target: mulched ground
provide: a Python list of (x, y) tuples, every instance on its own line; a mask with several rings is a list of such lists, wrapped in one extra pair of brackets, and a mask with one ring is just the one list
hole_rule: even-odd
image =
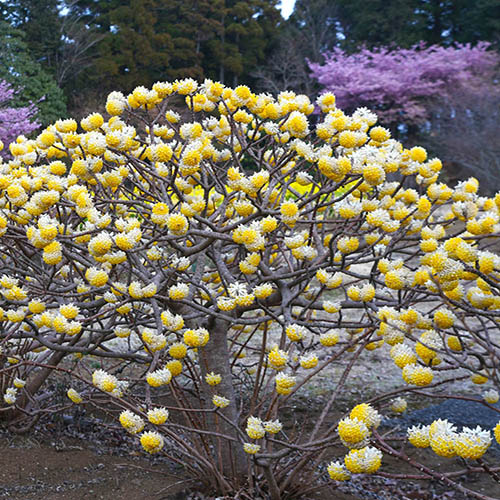
[[(461, 400), (453, 400), (449, 399), (437, 404), (428, 406), (425, 408), (413, 411), (397, 418), (387, 419), (383, 421), (383, 426), (398, 426), (403, 429), (419, 424), (427, 425), (438, 419), (446, 419), (455, 425), (459, 431), (464, 427), (475, 428), (478, 426), (486, 430), (490, 430), (493, 437), (493, 429), (500, 421), (500, 402), (492, 406), (498, 410), (498, 412), (482, 404), (476, 402)], [(500, 456), (500, 446), (493, 438), (493, 442), (488, 452)]]

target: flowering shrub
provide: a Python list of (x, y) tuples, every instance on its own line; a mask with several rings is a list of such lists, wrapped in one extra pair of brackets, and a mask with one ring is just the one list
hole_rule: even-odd
[[(490, 199), (478, 195), (478, 183), (473, 177), (452, 188), (438, 181), (441, 162), (419, 146), (408, 150), (391, 138), (388, 130), (376, 125), (377, 116), (363, 107), (348, 116), (337, 108), (332, 93), (318, 98), (321, 120), (313, 129), (308, 118), (315, 108), (307, 97), (284, 91), (277, 97), (253, 94), (245, 85), (232, 89), (208, 80), (201, 85), (190, 79), (137, 88), (128, 96), (113, 91), (106, 101), (107, 118), (95, 112), (79, 122), (61, 119), (31, 140), (22, 137), (10, 145), (11, 159), (0, 165), (1, 346), (3, 414), (19, 421), (65, 408), (44, 396), (44, 381), (62, 374), (73, 379), (67, 390), (68, 402), (117, 409), (116, 420), (149, 453), (164, 453), (213, 490), (230, 496), (237, 491), (279, 499), (307, 493), (308, 473), (322, 469), (338, 482), (359, 474), (384, 474), (384, 456), (395, 456), (415, 467), (422, 478), (441, 480), (473, 497), (477, 494), (455, 482), (445, 469), (436, 472), (390, 445), (391, 437), (378, 434), (382, 411), (405, 412), (404, 392), (430, 396), (435, 388), (450, 387), (446, 397), (463, 396), (458, 383), (471, 377), (474, 384), (487, 384), (484, 405), (498, 400), (498, 327), (500, 259), (489, 247), (499, 228), (500, 194)], [(416, 447), (431, 447), (430, 453), (481, 461), (475, 468), (496, 474), (482, 459), (493, 438), (489, 429), (458, 429), (440, 419), (430, 426), (409, 428), (408, 441)], [(333, 425), (326, 423), (340, 395), (348, 389), (353, 367), (377, 349), (402, 372), (393, 389), (354, 406)], [(344, 366), (315, 422), (303, 421), (304, 432), (296, 432), (283, 416), (286, 407), (338, 361)], [(336, 446), (345, 446), (345, 453), (328, 466), (326, 452)], [(188, 107), (181, 116), (168, 107), (181, 96)], [(411, 177), (418, 188), (404, 187)]]
[(334, 92), (341, 106), (353, 110), (359, 106), (367, 106), (376, 111), (384, 124), (417, 124), (430, 118), (429, 100), (455, 95), (457, 88), (464, 87), (475, 88), (475, 81), (479, 75), (483, 76), (498, 65), (498, 54), (490, 50), (487, 42), (481, 42), (474, 47), (468, 44), (447, 47), (418, 45), (410, 49), (392, 49), (385, 47), (370, 50), (365, 48), (353, 54), (349, 54), (337, 47), (325, 54), (325, 64), (310, 63), (312, 75), (324, 88), (325, 92)]
[(8, 145), (21, 134), (28, 134), (37, 129), (39, 125), (34, 118), (37, 111), (35, 106), (29, 106), (18, 108), (12, 108), (9, 104), (15, 94), (15, 90), (11, 85), (4, 81), (0, 81), (0, 144)]

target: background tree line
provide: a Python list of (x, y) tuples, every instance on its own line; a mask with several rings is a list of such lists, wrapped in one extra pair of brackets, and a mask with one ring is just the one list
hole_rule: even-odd
[(66, 104), (72, 113), (86, 106), (86, 101), (101, 97), (113, 88), (128, 92), (138, 85), (150, 85), (158, 80), (192, 77), (197, 79), (212, 78), (231, 85), (243, 83), (275, 91), (291, 88), (311, 93), (314, 87), (307, 61), (320, 62), (324, 52), (335, 46), (351, 51), (360, 46), (392, 45), (407, 48), (422, 41), (432, 44), (470, 43), (489, 41), (499, 46), (500, 6), (496, 0), (324, 0), (297, 0), (292, 16), (286, 21), (281, 16), (277, 0), (4, 0), (0, 4), (3, 21), (0, 25), (1, 78), (26, 88), (19, 100), (37, 100), (45, 96), (40, 105), (41, 122), (47, 123), (65, 113)]
[[(44, 126), (65, 115), (81, 117), (104, 102), (103, 98), (111, 89), (129, 92), (138, 85), (151, 86), (155, 81), (190, 77), (200, 80), (210, 78), (230, 85), (247, 84), (260, 91), (278, 92), (288, 89), (314, 96), (323, 88), (311, 72), (311, 63), (324, 64), (329, 50), (341, 50), (345, 55), (376, 47), (408, 48), (420, 43), (450, 47), (457, 43), (476, 45), (479, 41), (488, 41), (496, 51), (500, 48), (500, 3), (496, 0), (329, 0), (297, 0), (293, 14), (286, 21), (281, 15), (277, 0), (0, 0), (0, 78), (20, 89), (11, 105), (21, 107), (35, 103), (38, 109), (37, 121)], [(431, 147), (443, 142), (443, 134), (453, 136), (456, 132), (455, 115), (470, 124), (472, 115), (476, 128), (490, 131), (484, 144), (491, 144), (491, 115), (482, 110), (470, 114), (470, 104), (477, 96), (461, 96), (468, 104), (458, 111), (450, 102), (440, 104), (428, 115), (433, 118), (425, 124), (402, 129), (393, 123), (393, 133), (410, 132), (404, 140), (423, 142)], [(494, 109), (499, 94), (487, 85), (481, 87), (488, 97), (487, 109)], [(475, 158), (467, 158), (469, 167)], [(450, 149), (450, 156), (455, 150), (456, 144)], [(494, 150), (488, 157), (497, 157)]]

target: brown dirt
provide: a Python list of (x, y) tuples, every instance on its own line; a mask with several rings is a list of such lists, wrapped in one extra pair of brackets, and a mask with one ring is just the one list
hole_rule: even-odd
[[(114, 500), (118, 499), (149, 500), (213, 500), (213, 497), (187, 493), (190, 487), (196, 486), (189, 482), (180, 470), (175, 470), (170, 463), (158, 457), (146, 456), (130, 443), (121, 442), (116, 447), (111, 443), (95, 443), (95, 439), (83, 439), (67, 436), (59, 430), (49, 430), (45, 428), (34, 435), (20, 436), (9, 434), (0, 435), (0, 497), (15, 500)], [(307, 500), (466, 500), (468, 498), (432, 481), (399, 481), (369, 476), (359, 476), (351, 482), (338, 484), (331, 482), (315, 494), (308, 495)], [(482, 474), (472, 474), (459, 480), (466, 487), (493, 498), (500, 498), (500, 487), (490, 478)], [(406, 452), (432, 468), (439, 469), (444, 461), (446, 471), (463, 469), (463, 464), (455, 459), (442, 459), (427, 451), (406, 448)], [(414, 474), (415, 470), (385, 455), (383, 467), (384, 472)], [(332, 459), (345, 453), (345, 449), (331, 449)], [(498, 457), (488, 454), (487, 460), (492, 466)], [(314, 483), (308, 483), (306, 487), (312, 487)]]
[(31, 500), (60, 500), (85, 499), (114, 500), (118, 498), (141, 500), (146, 499), (158, 500), (172, 498), (187, 486), (178, 482), (183, 480), (171, 474), (166, 464), (156, 464), (131, 452), (129, 456), (98, 455), (85, 447), (85, 442), (69, 444), (69, 441), (61, 440), (55, 445), (41, 444), (27, 438), (16, 437), (14, 440), (0, 439), (0, 498)]

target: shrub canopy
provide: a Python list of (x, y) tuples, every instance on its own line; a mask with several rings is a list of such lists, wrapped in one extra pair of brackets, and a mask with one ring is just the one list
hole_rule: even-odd
[[(353, 474), (378, 472), (383, 454), (397, 452), (377, 431), (384, 405), (394, 397), (426, 387), (429, 393), (449, 384), (448, 398), (463, 392), (455, 383), (466, 379), (491, 385), (484, 404), (497, 400), (499, 356), (498, 336), (500, 258), (489, 248), (498, 232), (500, 197), (481, 197), (473, 177), (452, 188), (438, 181), (441, 162), (419, 147), (405, 149), (366, 107), (347, 115), (336, 107), (334, 94), (326, 93), (317, 100), (321, 118), (313, 125), (314, 106), (307, 97), (284, 91), (276, 98), (240, 86), (233, 89), (208, 80), (201, 85), (190, 79), (136, 88), (130, 95), (112, 92), (106, 102), (107, 118), (95, 112), (81, 121), (59, 120), (31, 140), (21, 138), (10, 146), (11, 159), (0, 165), (1, 346), (5, 412), (26, 418), (62, 408), (41, 395), (47, 376), (63, 377), (71, 401), (121, 409), (119, 421), (151, 453), (163, 452), (213, 489), (229, 495), (243, 488), (251, 495), (263, 494), (275, 499), (305, 493), (304, 475), (321, 467), (325, 449), (342, 444), (348, 448), (343, 462), (332, 462), (327, 470), (334, 480), (347, 480)], [(372, 393), (332, 426), (325, 423), (340, 394), (348, 390), (354, 365), (378, 348), (401, 372), (393, 391)], [(492, 439), (490, 430), (460, 430), (443, 421), (408, 431), (411, 444), (430, 447), (439, 455), (477, 459), (485, 453)], [(301, 394), (340, 360), (342, 371), (313, 425), (303, 420), (304, 432), (297, 432), (282, 418), (291, 398)], [(435, 472), (417, 464), (424, 477), (437, 479), (473, 495), (441, 471)], [(407, 403), (401, 398), (392, 403), (393, 411), (404, 411)]]

